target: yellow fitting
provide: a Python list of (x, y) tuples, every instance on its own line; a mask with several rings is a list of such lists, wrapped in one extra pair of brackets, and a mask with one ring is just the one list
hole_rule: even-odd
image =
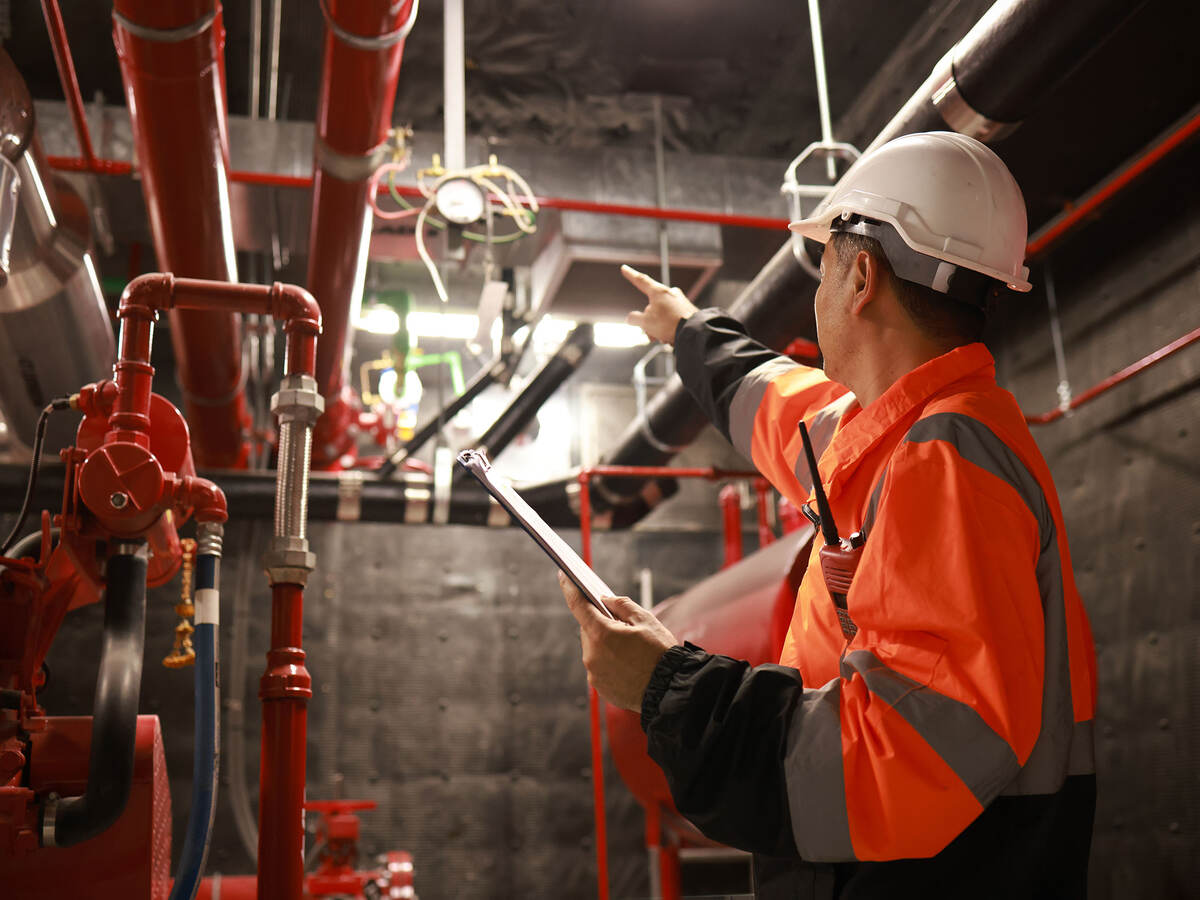
[(191, 638), (194, 629), (189, 620), (194, 614), (194, 606), (192, 602), (192, 580), (196, 551), (196, 541), (189, 538), (181, 539), (181, 582), (180, 601), (173, 609), (180, 618), (180, 623), (176, 626), (173, 648), (163, 660), (163, 665), (168, 668), (180, 668), (193, 665), (195, 661), (195, 653)]

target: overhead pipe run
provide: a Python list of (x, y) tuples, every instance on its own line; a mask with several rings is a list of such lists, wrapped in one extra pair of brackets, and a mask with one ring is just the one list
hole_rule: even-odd
[[(987, 142), (1005, 135), (1146, 1), (1108, 0), (1064, 6), (1054, 0), (999, 0), (935, 67), (931, 75), (878, 135), (863, 154), (905, 133), (953, 128)], [(780, 352), (791, 338), (815, 332), (810, 296), (815, 284), (792, 252), (790, 242), (783, 245), (730, 307), (730, 313), (742, 321), (752, 336)], [(707, 420), (676, 375), (655, 396), (645, 412), (628, 427), (605, 461), (611, 464), (662, 465), (698, 436)], [(640, 503), (643, 484), (633, 480), (598, 483), (594, 500), (599, 509), (614, 509), (636, 498)], [(569, 505), (571, 477), (542, 484), (536, 489), (552, 503)]]
[[(165, 4), (152, 0), (115, 0), (113, 16), (113, 34), (122, 73), (158, 267), (181, 276), (229, 282), (237, 281), (229, 191), (223, 51), (224, 33), (220, 3), (200, 0), (186, 4)], [(232, 311), (172, 310), (169, 314), (171, 336), (196, 463), (212, 467), (244, 467), (248, 458), (250, 419), (245, 399), (240, 316)]]
[(396, 2), (392, 0), (323, 0), (321, 5), (326, 21), (325, 51), (314, 144), (313, 208), (306, 284), (321, 306), (326, 332), (319, 348), (315, 377), (327, 407), (314, 432), (313, 462), (316, 467), (330, 467), (355, 448), (348, 428), (355, 416), (347, 373), (351, 336), (350, 317), (363, 289), (372, 222), (368, 196), (371, 176), (384, 160), (405, 38), (415, 23), (418, 1)]

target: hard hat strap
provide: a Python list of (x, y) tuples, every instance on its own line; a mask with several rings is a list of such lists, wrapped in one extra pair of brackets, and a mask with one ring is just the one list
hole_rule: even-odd
[(910, 248), (892, 225), (872, 220), (854, 214), (847, 218), (835, 217), (829, 226), (831, 233), (853, 233), (874, 239), (878, 242), (894, 274), (900, 279), (927, 287), (952, 299), (986, 310), (990, 298), (1005, 286), (996, 279), (982, 273), (916, 251)]

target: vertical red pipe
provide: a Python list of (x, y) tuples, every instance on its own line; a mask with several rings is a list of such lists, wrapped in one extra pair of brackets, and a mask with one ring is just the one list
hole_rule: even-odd
[(312, 695), (311, 678), (304, 664), (305, 654), (302, 649), (303, 587), (296, 584), (277, 584), (272, 587), (271, 649), (267, 653), (268, 664), (260, 682), (259, 696), (262, 702), (263, 729), (261, 738), (258, 865), (259, 871), (259, 900), (298, 900), (302, 897), (304, 876), (302, 806), (304, 801), (306, 770), (307, 704)]
[(775, 536), (769, 521), (768, 512), (769, 508), (771, 487), (765, 479), (759, 479), (754, 482), (757, 501), (759, 544), (763, 548), (774, 542)]
[(83, 103), (59, 5), (57, 0), (42, 0), (42, 7), (60, 80), (68, 107), (76, 132), (81, 154), (89, 166), (95, 166), (96, 160), (87, 125)]
[(316, 124), (313, 205), (307, 285), (321, 306), (326, 331), (318, 351), (316, 378), (327, 408), (316, 427), (313, 445), (313, 466), (330, 467), (345, 453), (353, 453), (353, 442), (346, 430), (354, 415), (347, 374), (351, 311), (362, 291), (372, 219), (367, 196), (370, 176), (383, 160), (380, 154), (389, 130), (404, 43), (402, 31), (409, 18), (413, 0), (327, 0), (324, 61)]
[[(115, 0), (113, 35), (122, 73), (159, 269), (182, 276), (235, 282), (236, 272), (228, 186), (228, 147), (223, 71), (224, 33), (220, 5), (213, 0), (162, 3), (157, 0)], [(242, 384), (240, 315), (222, 311), (172, 310), (169, 314), (172, 340), (196, 464), (211, 467), (243, 467), (247, 459), (249, 418)]]
[(722, 513), (724, 545), (724, 567), (728, 567), (741, 560), (743, 555), (743, 543), (742, 539), (740, 494), (737, 485), (728, 484), (719, 491), (719, 501)]
[[(609, 900), (609, 879), (607, 854), (606, 814), (599, 700), (596, 690), (589, 685), (589, 704), (594, 812), (597, 866), (598, 900)], [(582, 558), (587, 565), (591, 566), (591, 528), (590, 475), (585, 468), (579, 475)]]

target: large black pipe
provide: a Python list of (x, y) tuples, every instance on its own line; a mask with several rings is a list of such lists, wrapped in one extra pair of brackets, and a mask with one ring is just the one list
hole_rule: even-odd
[(96, 836), (116, 822), (126, 807), (133, 779), (137, 720), (144, 643), (147, 558), (140, 545), (122, 545), (119, 552), (109, 557), (106, 568), (105, 613), (101, 657), (94, 701), (88, 777), (85, 795), (49, 801), (43, 811), (43, 841), (50, 846), (72, 846)]
[(474, 376), (461, 393), (417, 430), (407, 443), (380, 466), (377, 472), (379, 478), (386, 479), (391, 478), (404, 461), (421, 449), (426, 443), (463, 409), (487, 388), (498, 381), (507, 371), (509, 363), (503, 360), (497, 360)]
[[(578, 368), (590, 353), (594, 345), (594, 330), (592, 324), (584, 322), (577, 325), (554, 354), (509, 405), (473, 444), (476, 449), (484, 450), (493, 460), (529, 425), (543, 405)], [(460, 469), (454, 480), (461, 481), (464, 474), (470, 480), (470, 474)]]
[[(1089, 0), (1065, 4), (1059, 0), (999, 0), (939, 63), (929, 77), (869, 146), (869, 150), (906, 133), (954, 128), (984, 141), (996, 141), (1023, 119), (1146, 0)], [(815, 284), (796, 261), (789, 241), (775, 254), (729, 308), (746, 325), (751, 336), (779, 351), (794, 337), (816, 335), (811, 302)], [(698, 435), (707, 421), (678, 378), (674, 376), (648, 404), (645, 415), (631, 423), (605, 462), (622, 465), (663, 465)], [(646, 484), (632, 478), (598, 484), (593, 498), (600, 512), (640, 495)], [(571, 482), (570, 476), (536, 486), (536, 491), (554, 498)]]

